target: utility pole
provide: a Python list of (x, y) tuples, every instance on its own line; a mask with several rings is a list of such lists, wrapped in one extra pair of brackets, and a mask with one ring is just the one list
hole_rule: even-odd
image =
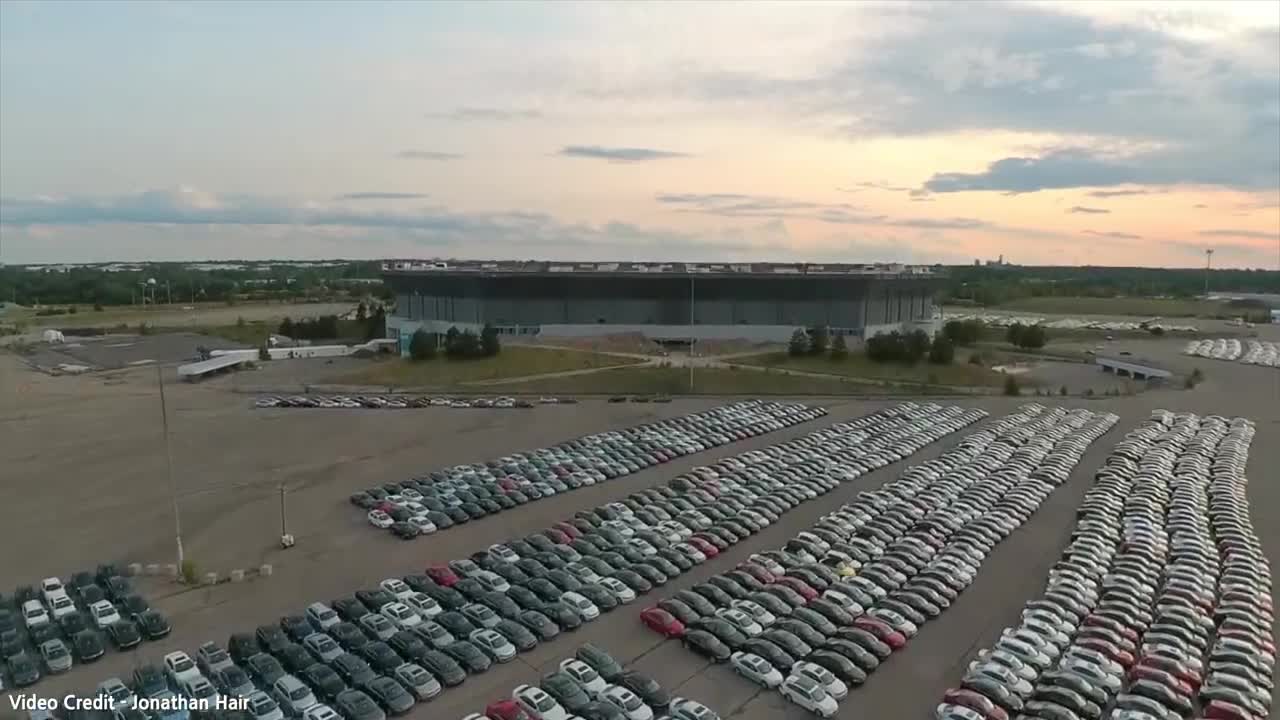
[(1206, 267), (1204, 285), (1204, 291), (1205, 299), (1208, 300), (1209, 294), (1209, 282), (1211, 266), (1211, 260), (1214, 250), (1211, 248), (1205, 250), (1206, 256)]
[(170, 436), (167, 415), (167, 407), (164, 389), (163, 368), (157, 364), (156, 368), (159, 387), (162, 415), (163, 439), (166, 461), (166, 466), (171, 496), (175, 527), (175, 535), (177, 552), (178, 570), (181, 575), (185, 559), (183, 546), (178, 493), (176, 478), (174, 474), (170, 441)]

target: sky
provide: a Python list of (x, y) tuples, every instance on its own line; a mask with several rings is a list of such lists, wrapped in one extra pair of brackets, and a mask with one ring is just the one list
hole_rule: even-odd
[(1022, 264), (1200, 267), (1211, 247), (1214, 266), (1280, 269), (1280, 2), (779, 3), (369, 2), (31, 2), (0, 1), (0, 261), (10, 263), (214, 259), (422, 258), (963, 263), (999, 257)]

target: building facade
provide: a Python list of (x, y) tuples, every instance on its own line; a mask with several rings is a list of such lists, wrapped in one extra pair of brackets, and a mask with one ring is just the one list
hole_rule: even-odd
[(928, 325), (934, 316), (934, 296), (941, 278), (933, 270), (892, 266), (772, 264), (516, 263), (402, 263), (386, 264), (383, 277), (396, 294), (396, 312), (388, 318), (388, 335), (404, 337), (419, 329), (442, 334), (451, 327), (476, 331), (489, 323), (502, 334), (562, 337), (638, 333), (655, 340), (738, 339), (786, 342), (797, 328), (826, 326), (834, 333), (860, 338), (888, 331)]

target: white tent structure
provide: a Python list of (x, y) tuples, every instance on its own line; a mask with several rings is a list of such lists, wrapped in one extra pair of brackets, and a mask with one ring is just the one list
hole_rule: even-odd
[(43, 331), (42, 338), (45, 343), (65, 343), (65, 338), (62, 332), (54, 329), (48, 329)]

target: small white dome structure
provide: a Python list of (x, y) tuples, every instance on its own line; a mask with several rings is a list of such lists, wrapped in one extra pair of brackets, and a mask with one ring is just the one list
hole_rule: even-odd
[(62, 332), (54, 329), (48, 329), (43, 332), (42, 337), (44, 342), (49, 343), (65, 343), (65, 338)]

